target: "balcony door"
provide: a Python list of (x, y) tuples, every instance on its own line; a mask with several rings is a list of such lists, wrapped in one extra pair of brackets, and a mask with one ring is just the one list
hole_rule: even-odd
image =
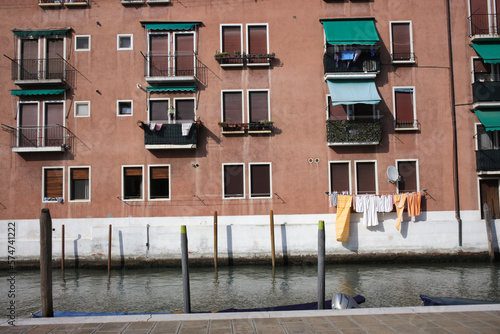
[(38, 80), (38, 39), (21, 39), (20, 43), (21, 43), (20, 68), (20, 78), (24, 80)]
[(152, 76), (169, 76), (169, 34), (151, 34), (149, 37), (150, 44), (149, 75)]
[(54, 39), (50, 38), (52, 39), (47, 39), (46, 65), (46, 79), (63, 79), (64, 67), (64, 61), (62, 57), (64, 56), (64, 45), (63, 39)]
[(19, 106), (19, 119), (18, 144), (19, 147), (38, 147), (37, 141), (38, 133), (38, 103), (20, 103)]
[(195, 75), (194, 70), (194, 33), (183, 33), (181, 34), (175, 34), (175, 70), (176, 76), (191, 76)]
[(490, 216), (491, 219), (496, 219), (500, 218), (499, 183), (499, 179), (480, 179), (480, 192), (481, 206), (480, 210), (481, 212), (481, 216), (484, 220), (484, 212), (483, 208), (484, 204), (488, 204)]
[(60, 146), (63, 144), (63, 135), (62, 126), (64, 123), (64, 114), (63, 103), (46, 103), (45, 105), (44, 126), (44, 144), (51, 147)]

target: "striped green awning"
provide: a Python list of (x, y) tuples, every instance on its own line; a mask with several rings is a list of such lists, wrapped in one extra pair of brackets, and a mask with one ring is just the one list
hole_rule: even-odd
[(482, 43), (480, 44), (476, 43), (472, 43), (472, 46), (478, 54), (484, 61), (486, 63), (500, 63), (500, 43), (496, 42), (498, 43)]
[(482, 109), (484, 110), (476, 110), (474, 111), (480, 121), (484, 126), (487, 132), (488, 131), (495, 131), (500, 130), (500, 111), (496, 110), (486, 110)]
[(148, 92), (195, 92), (196, 90), (196, 86), (151, 86), (147, 87)]
[(13, 31), (15, 36), (23, 37), (27, 37), (31, 36), (35, 37), (40, 36), (47, 36), (64, 35), (72, 28), (67, 28), (47, 29), (18, 29), (16, 28), (11, 30)]
[(326, 43), (333, 45), (350, 45), (354, 44), (363, 45), (376, 45), (379, 41), (379, 37), (375, 27), (374, 19), (336, 19), (334, 20), (320, 20), (323, 25), (326, 37)]
[(150, 30), (166, 30), (170, 31), (189, 30), (194, 30), (196, 23), (192, 23), (186, 22), (188, 23), (146, 23), (145, 25), (145, 29)]
[(46, 90), (13, 90), (11, 91), (11, 95), (20, 96), (26, 96), (45, 95), (57, 95), (65, 93), (65, 89), (48, 89)]

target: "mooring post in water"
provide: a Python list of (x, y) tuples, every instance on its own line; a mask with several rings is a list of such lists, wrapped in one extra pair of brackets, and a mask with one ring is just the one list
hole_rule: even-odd
[(111, 251), (112, 233), (112, 226), (110, 223), (109, 227), (108, 244), (108, 276), (110, 276), (111, 262)]
[(66, 225), (62, 224), (62, 233), (61, 231), (62, 237), (61, 254), (61, 273), (62, 275), (64, 274), (64, 270), (65, 252), (65, 226)]
[(274, 228), (274, 217), (273, 210), (271, 210), (270, 213), (270, 223), (271, 241), (271, 249), (272, 265), (273, 269), (275, 266), (275, 247)]
[(184, 313), (191, 313), (190, 296), (189, 274), (188, 257), (188, 244), (186, 226), (182, 224), (181, 229), (181, 238), (182, 260), (182, 268), (183, 286), (184, 308)]
[(324, 309), (325, 301), (325, 236), (324, 221), (319, 221), (318, 230), (318, 309)]
[(217, 211), (215, 211), (214, 214), (214, 266), (215, 270), (217, 270), (217, 266), (218, 250), (218, 232), (217, 223), (218, 218), (217, 215)]
[(52, 283), (52, 224), (49, 208), (44, 208), (41, 210), (40, 221), (40, 277), (41, 291), (42, 313), (42, 317), (54, 317), (53, 308)]
[(487, 203), (484, 203), (483, 207), (484, 219), (485, 219), (487, 235), (490, 259), (493, 263), (495, 260), (495, 256), (493, 244), (492, 230), (491, 228), (490, 215), (489, 208)]

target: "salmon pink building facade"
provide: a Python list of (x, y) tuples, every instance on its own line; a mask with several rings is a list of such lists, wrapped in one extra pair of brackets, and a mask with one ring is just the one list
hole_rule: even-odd
[(280, 258), (300, 258), (316, 256), (318, 220), (326, 221), (327, 256), (410, 255), (485, 253), (489, 248), (483, 206), (488, 203), (493, 225), (493, 241), (497, 250), (499, 228), (500, 122), (498, 14), (500, 3), (490, 0), (433, 1), (349, 0), (184, 0), (180, 1), (160, 0), (23, 0), (0, 4), (0, 38), (4, 54), (1, 64), (0, 200), (0, 221), (16, 224), (17, 260), (35, 260), (39, 253), (39, 217), (41, 208), (49, 208), (53, 223), (54, 257), (62, 256), (62, 238), (66, 241), (65, 257), (94, 264), (107, 258), (109, 224), (112, 228), (112, 252), (114, 260), (167, 261), (180, 259), (180, 225), (187, 225), (191, 257), (210, 262), (214, 252), (214, 220), (217, 224), (218, 254), (221, 259), (266, 260), (271, 257), (270, 220), (274, 222), (275, 251)]

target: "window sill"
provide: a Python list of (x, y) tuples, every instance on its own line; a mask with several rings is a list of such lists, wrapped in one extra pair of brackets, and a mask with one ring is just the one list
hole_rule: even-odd
[(271, 134), (272, 132), (272, 130), (248, 130), (248, 133), (251, 134)]
[(417, 131), (420, 129), (417, 127), (407, 127), (403, 128), (395, 128), (395, 131), (399, 132), (410, 131)]
[(329, 141), (328, 146), (361, 146), (374, 145), (378, 145), (381, 143), (379, 142), (340, 142), (330, 143)]
[(144, 4), (144, 0), (121, 0), (121, 4), (124, 5), (131, 5)]
[(39, 3), (39, 6), (42, 7), (62, 7), (62, 3)]
[(409, 59), (407, 60), (393, 60), (391, 61), (393, 65), (395, 65), (402, 64), (400, 65), (409, 64), (414, 64), (417, 62), (413, 59)]
[(84, 7), (88, 6), (88, 1), (80, 1), (78, 2), (65, 2), (65, 6), (68, 7)]
[(243, 67), (243, 63), (239, 63), (237, 64), (220, 64), (221, 67)]
[(270, 62), (265, 62), (267, 63), (246, 63), (247, 67), (268, 67), (270, 66)]
[(178, 145), (174, 144), (147, 144), (146, 146), (145, 144), (145, 148), (149, 150), (164, 149), (196, 149), (196, 144), (182, 144)]

